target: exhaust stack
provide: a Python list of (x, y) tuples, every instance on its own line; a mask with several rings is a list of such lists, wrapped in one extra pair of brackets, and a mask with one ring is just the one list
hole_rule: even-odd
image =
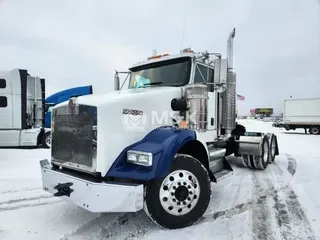
[(230, 33), (227, 43), (227, 58), (228, 66), (228, 70), (231, 71), (233, 70), (233, 40), (235, 36), (235, 27), (231, 33)]
[(222, 118), (222, 126), (225, 130), (225, 134), (230, 135), (232, 131), (235, 127), (236, 117), (236, 75), (233, 71), (233, 40), (235, 36), (235, 27), (232, 32), (230, 34), (227, 43), (227, 57), (228, 69), (226, 85), (226, 91), (222, 93), (223, 100), (222, 111), (223, 111)]

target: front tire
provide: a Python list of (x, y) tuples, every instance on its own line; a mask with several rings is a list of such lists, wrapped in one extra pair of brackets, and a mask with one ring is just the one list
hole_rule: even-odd
[(145, 186), (145, 212), (152, 220), (164, 228), (175, 229), (186, 227), (191, 225), (198, 221), (204, 214), (209, 204), (211, 196), (211, 184), (209, 174), (206, 168), (196, 159), (188, 155), (181, 154), (177, 154), (172, 163), (166, 177), (161, 179), (155, 179)]
[(50, 148), (51, 146), (51, 132), (47, 132), (43, 135), (42, 142), (42, 144), (41, 142), (43, 148)]
[(319, 133), (320, 132), (318, 127), (311, 127), (309, 131), (311, 133), (309, 134), (318, 135)]

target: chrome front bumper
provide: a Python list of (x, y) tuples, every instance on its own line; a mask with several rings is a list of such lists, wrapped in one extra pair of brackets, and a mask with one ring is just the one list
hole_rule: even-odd
[(48, 192), (91, 212), (137, 212), (143, 208), (143, 185), (120, 183), (110, 183), (105, 182), (101, 183), (96, 183), (72, 176), (53, 170), (51, 165), (47, 159), (40, 161), (42, 176), (43, 189)]

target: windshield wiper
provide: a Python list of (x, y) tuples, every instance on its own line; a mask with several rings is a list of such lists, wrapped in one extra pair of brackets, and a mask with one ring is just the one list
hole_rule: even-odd
[(152, 82), (148, 83), (145, 83), (144, 86), (153, 85), (160, 85), (164, 82)]

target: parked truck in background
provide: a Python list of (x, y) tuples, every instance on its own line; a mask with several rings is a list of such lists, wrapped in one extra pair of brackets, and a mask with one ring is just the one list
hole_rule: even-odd
[(211, 196), (211, 183), (232, 174), (233, 170), (226, 157), (233, 154), (241, 159), (244, 166), (254, 169), (264, 170), (273, 162), (279, 153), (276, 135), (270, 133), (254, 132), (247, 132), (244, 126), (236, 124), (236, 74), (233, 70), (232, 60), (234, 29), (228, 39), (228, 56), (225, 60), (220, 54), (206, 52), (196, 53), (187, 48), (177, 55), (156, 55), (132, 66), (129, 73), (128, 89), (120, 89), (118, 71), (114, 77), (115, 91), (101, 96), (97, 95), (81, 96), (55, 106), (52, 111), (52, 153), (51, 160), (45, 159), (40, 161), (44, 190), (92, 212), (136, 212), (143, 209), (152, 220), (163, 227), (172, 229), (190, 226), (202, 217), (208, 206)]
[(65, 101), (68, 101), (71, 97), (75, 97), (93, 94), (92, 85), (87, 85), (89, 86), (83, 86), (67, 89), (64, 90), (56, 93), (50, 96), (45, 99), (45, 127), (47, 128), (51, 128), (51, 109), (56, 105)]
[(48, 141), (50, 138), (50, 128), (44, 128), (45, 89), (45, 79), (35, 77), (30, 75), (27, 70), (21, 69), (14, 69), (10, 71), (0, 71), (0, 147), (34, 147), (41, 146), (46, 148), (50, 147)]
[(320, 98), (306, 98), (304, 99), (288, 99), (284, 100), (284, 104), (283, 121), (279, 122), (274, 125), (276, 127), (280, 127), (284, 128), (288, 131), (291, 130), (295, 130), (300, 128), (305, 130), (306, 134), (308, 130), (309, 133), (315, 135), (320, 134)]

